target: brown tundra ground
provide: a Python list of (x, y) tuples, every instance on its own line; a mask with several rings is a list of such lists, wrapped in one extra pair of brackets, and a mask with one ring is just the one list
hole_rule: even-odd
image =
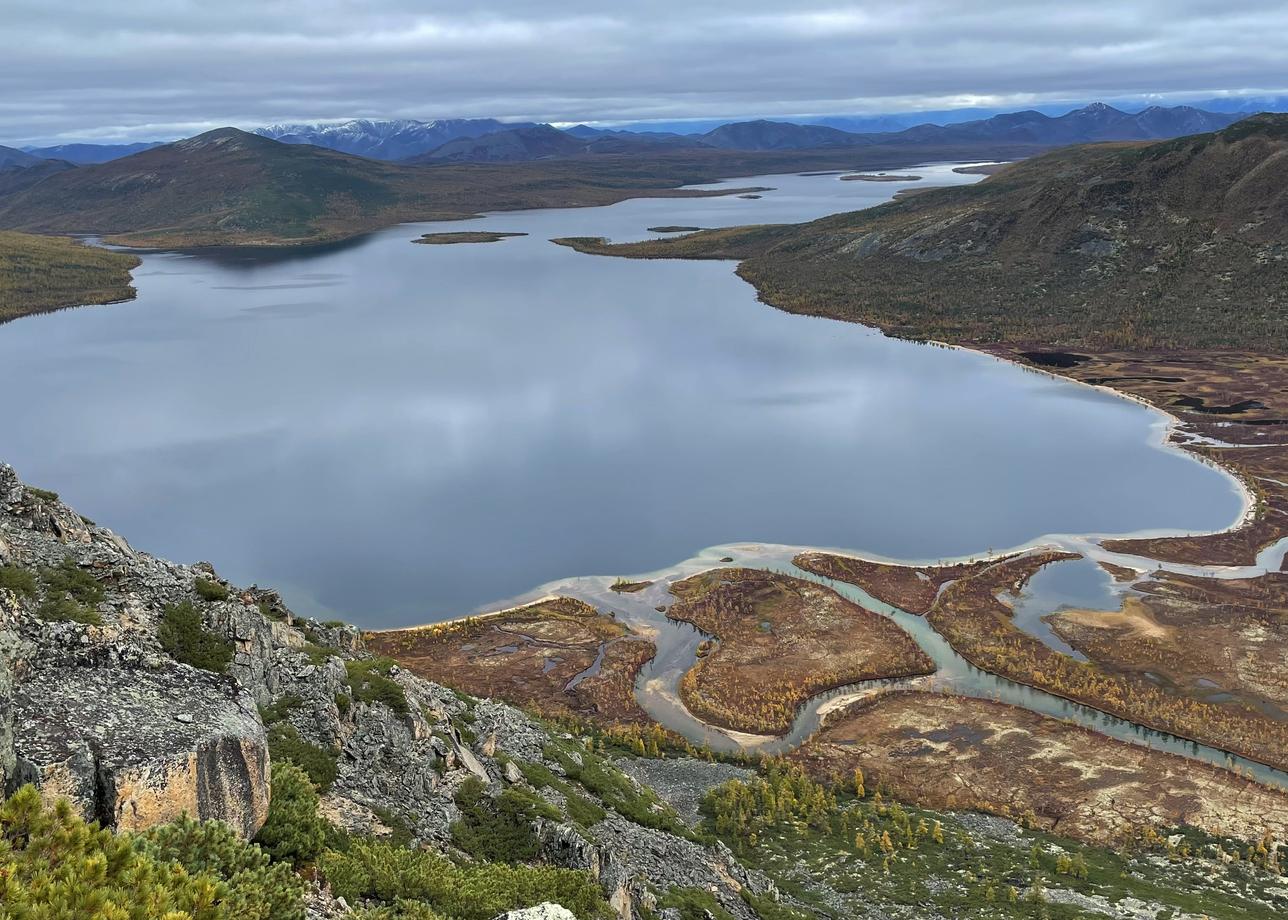
[(709, 723), (736, 730), (764, 734), (786, 733), (798, 707), (816, 693), (862, 680), (908, 676), (933, 672), (933, 662), (897, 624), (842, 597), (831, 589), (783, 574), (727, 567), (702, 573), (673, 584), (671, 590), (678, 600), (667, 613), (669, 618), (687, 622), (716, 637), (719, 643), (684, 676), (680, 693), (689, 710)]
[[(1072, 611), (1066, 618), (1052, 617), (1054, 627), (1062, 623), (1068, 636), (1088, 644), (1088, 661), (1079, 661), (1058, 651), (1013, 623), (1011, 607), (998, 596), (1006, 592), (1018, 592), (1043, 565), (1078, 557), (1064, 552), (1036, 551), (1007, 557), (966, 570), (967, 574), (942, 581), (943, 586), (925, 616), (958, 653), (983, 670), (1074, 700), (1139, 724), (1208, 744), (1277, 767), (1288, 766), (1288, 721), (1267, 714), (1269, 708), (1222, 696), (1178, 693), (1142, 665), (1160, 658), (1158, 624), (1137, 615), (1126, 627), (1104, 636), (1118, 644), (1109, 652), (1104, 639), (1094, 642), (1087, 630), (1087, 615)], [(1171, 663), (1178, 669), (1171, 683), (1194, 682), (1201, 678), (1238, 685), (1229, 676), (1232, 665), (1209, 677), (1212, 657), (1227, 659), (1245, 645), (1267, 662), (1282, 646), (1251, 641), (1266, 632), (1249, 611), (1244, 618), (1251, 631), (1238, 640), (1238, 629), (1226, 635), (1218, 623), (1224, 609), (1210, 598), (1187, 605), (1189, 616), (1209, 621), (1210, 630), (1177, 630), (1166, 632), (1178, 651)], [(908, 579), (871, 572), (872, 563), (862, 571), (861, 587), (877, 581), (888, 586)], [(1275, 605), (1282, 611), (1282, 602), (1269, 598), (1260, 623), (1271, 622), (1279, 629)], [(816, 559), (814, 568), (839, 571), (842, 563)], [(1277, 677), (1260, 677), (1261, 687), (1279, 682)], [(1125, 624), (1122, 613), (1103, 622)], [(932, 581), (941, 580), (941, 574), (927, 568)], [(1201, 660), (1201, 671), (1186, 671)], [(1245, 666), (1243, 684), (1250, 685)]]
[(984, 811), (1028, 820), (1055, 833), (1097, 843), (1118, 843), (1131, 828), (1191, 825), (1213, 833), (1248, 840), (1258, 839), (1269, 829), (1281, 840), (1288, 831), (1288, 795), (1214, 766), (1124, 742), (1027, 710), (991, 701), (929, 693), (893, 691), (868, 699), (831, 718), (826, 727), (791, 756), (816, 775), (849, 779), (855, 767), (898, 798), (932, 808)]
[(605, 727), (650, 722), (633, 698), (636, 673), (656, 654), (653, 643), (631, 633), (624, 625), (578, 600), (558, 596), (498, 614), (412, 628), (368, 633), (366, 642), (373, 651), (393, 658), (413, 673), (479, 697), (494, 697), (553, 716), (583, 718)]
[(1138, 594), (1128, 595), (1119, 611), (1061, 610), (1047, 617), (1055, 633), (1106, 670), (1136, 677), (1144, 676), (1175, 693), (1206, 701), (1233, 699), (1278, 720), (1288, 719), (1288, 675), (1283, 666), (1288, 654), (1288, 575), (1279, 572), (1246, 579), (1207, 579), (1181, 574), (1160, 572), (1132, 586)]

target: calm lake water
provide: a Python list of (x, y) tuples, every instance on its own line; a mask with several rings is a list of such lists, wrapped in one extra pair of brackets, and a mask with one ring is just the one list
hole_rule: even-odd
[[(1242, 507), (1230, 478), (1159, 445), (1161, 417), (1139, 405), (968, 352), (903, 343), (855, 325), (791, 316), (760, 304), (730, 263), (631, 261), (580, 255), (546, 240), (573, 234), (636, 240), (657, 224), (712, 226), (801, 220), (884, 201), (903, 184), (838, 181), (835, 176), (770, 176), (729, 183), (776, 187), (759, 199), (632, 200), (607, 208), (516, 212), (464, 223), (396, 227), (343, 245), (286, 253), (150, 254), (136, 273), (137, 301), (29, 318), (0, 327), (1, 458), (143, 549), (180, 560), (208, 559), (233, 582), (276, 585), (301, 612), (339, 615), (367, 626), (388, 626), (453, 617), (564, 576), (645, 572), (685, 559), (707, 546), (743, 540), (842, 548), (900, 558), (933, 559), (1013, 546), (1046, 534), (1213, 529), (1230, 525)], [(527, 232), (531, 236), (481, 245), (411, 246), (420, 232), (460, 229)], [(975, 181), (936, 165), (914, 169), (924, 184)]]

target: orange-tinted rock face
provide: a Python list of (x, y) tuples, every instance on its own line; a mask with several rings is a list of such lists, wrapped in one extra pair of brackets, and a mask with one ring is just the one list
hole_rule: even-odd
[(250, 838), (266, 819), (268, 800), (268, 752), (265, 734), (248, 694), (228, 678), (174, 664), (146, 668), (100, 667), (65, 664), (60, 667), (41, 667), (21, 682), (16, 698), (17, 781), (37, 784), (48, 799), (68, 798), (83, 815), (120, 829), (139, 830), (170, 821), (185, 813), (200, 819), (220, 819)]

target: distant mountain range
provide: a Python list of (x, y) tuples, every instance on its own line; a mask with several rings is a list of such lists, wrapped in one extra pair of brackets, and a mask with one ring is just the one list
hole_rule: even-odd
[(1060, 116), (1052, 117), (1033, 110), (1004, 114), (981, 120), (948, 125), (922, 125), (891, 134), (875, 136), (908, 141), (943, 143), (982, 139), (993, 141), (1005, 140), (1055, 146), (1077, 143), (1124, 140), (1155, 140), (1219, 130), (1245, 116), (1241, 114), (1208, 112), (1187, 106), (1166, 108), (1155, 106), (1130, 114), (1102, 103), (1095, 103)]
[(54, 174), (75, 168), (73, 164), (62, 160), (46, 158), (13, 148), (0, 146), (0, 195), (12, 193), (33, 185)]
[[(493, 118), (441, 119), (432, 121), (356, 119), (337, 123), (277, 124), (256, 128), (252, 133), (288, 144), (309, 144), (376, 160), (424, 162), (508, 162), (599, 153), (629, 154), (667, 147), (757, 151), (898, 144), (1007, 141), (1052, 145), (1108, 140), (1152, 140), (1216, 130), (1253, 112), (1288, 108), (1288, 97), (1210, 99), (1210, 106), (1150, 107), (1132, 114), (1100, 102), (1068, 112), (1052, 105), (1024, 111), (998, 113), (984, 108), (869, 116), (836, 116), (811, 119), (684, 122), (645, 124), (609, 129), (581, 124), (565, 129), (529, 122), (503, 122)], [(106, 162), (159, 146), (158, 142), (126, 144), (72, 144), (23, 148), (22, 153), (82, 165)]]
[(511, 128), (474, 138), (458, 138), (422, 155), (407, 159), (409, 163), (466, 162), (515, 162), (593, 154), (639, 154), (653, 152), (663, 148), (675, 149), (709, 147), (702, 138), (650, 132), (642, 133), (600, 130), (581, 125), (569, 130), (559, 130), (547, 124)]
[(1018, 143), (1049, 146), (1112, 140), (1153, 140), (1222, 129), (1244, 116), (1238, 113), (1211, 113), (1191, 107), (1151, 107), (1137, 113), (1127, 113), (1100, 102), (1054, 117), (1032, 109), (949, 125), (926, 124), (897, 131), (857, 133), (825, 125), (760, 120), (725, 124), (701, 134), (684, 135), (666, 132), (611, 131), (580, 125), (561, 131), (546, 125), (513, 127), (476, 137), (456, 140), (413, 158), (410, 162), (507, 162), (600, 153), (631, 153), (660, 148), (708, 147), (722, 150), (765, 151), (900, 145), (937, 145), (971, 143)]
[(79, 143), (40, 147), (24, 147), (24, 152), (42, 158), (57, 159), (78, 165), (84, 165), (102, 163), (160, 146), (162, 142), (143, 142), (127, 144), (99, 144)]
[(868, 136), (851, 133), (825, 126), (760, 120), (722, 125), (700, 136), (701, 142), (720, 149), (749, 150), (772, 150), (848, 146), (861, 146), (870, 143)]
[(39, 164), (44, 158), (13, 148), (0, 146), (0, 170), (24, 169)]
[(409, 158), (409, 162), (510, 162), (574, 156), (585, 151), (587, 141), (548, 125), (530, 125), (513, 127), (477, 136), (456, 138), (434, 149)]
[(278, 124), (256, 129), (253, 133), (286, 143), (314, 145), (369, 158), (384, 160), (402, 160), (423, 154), (460, 138), (472, 138), (503, 131), (537, 127), (532, 123), (506, 123), (490, 118), (476, 119), (443, 119), (431, 121), (358, 119), (335, 124)]
[[(1055, 117), (1032, 110), (950, 125), (924, 125), (895, 132), (854, 133), (827, 126), (761, 120), (723, 125), (699, 135), (606, 130), (584, 125), (565, 130), (539, 124), (508, 125), (488, 119), (448, 122), (349, 122), (306, 132), (300, 125), (278, 126), (253, 134), (229, 127), (86, 166), (0, 147), (0, 227), (41, 232), (90, 232), (170, 245), (277, 243), (332, 239), (400, 221), (467, 215), (486, 209), (604, 203), (731, 175), (916, 162), (918, 157), (1019, 159), (1055, 147), (1092, 141), (1162, 139), (1220, 129), (1244, 117), (1241, 113), (1211, 113), (1188, 107), (1152, 108), (1132, 114), (1099, 103)], [(396, 163), (325, 147), (323, 143), (393, 155), (459, 130), (485, 133), (459, 136)], [(542, 170), (453, 170), (453, 164), (507, 164), (542, 163)], [(80, 159), (105, 153), (72, 145), (61, 150)]]

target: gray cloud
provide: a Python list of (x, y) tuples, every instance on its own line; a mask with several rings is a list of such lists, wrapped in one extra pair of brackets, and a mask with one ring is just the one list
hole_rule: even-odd
[(215, 0), (123, 0), (115, 2), (0, 0), (0, 138), (4, 143), (173, 137), (221, 125), (355, 117), (493, 116), (561, 121), (892, 111), (965, 105), (1021, 105), (1049, 101), (1157, 95), (1164, 98), (1288, 88), (1288, 57), (1281, 48), (1288, 31), (1288, 6), (1281, 2), (1211, 2), (1207, 0), (1146, 0), (1055, 5), (1037, 0), (969, 4), (939, 0), (845, 3), (799, 0), (794, 6), (760, 0), (610, 4), (572, 0), (552, 4), (511, 0)]

